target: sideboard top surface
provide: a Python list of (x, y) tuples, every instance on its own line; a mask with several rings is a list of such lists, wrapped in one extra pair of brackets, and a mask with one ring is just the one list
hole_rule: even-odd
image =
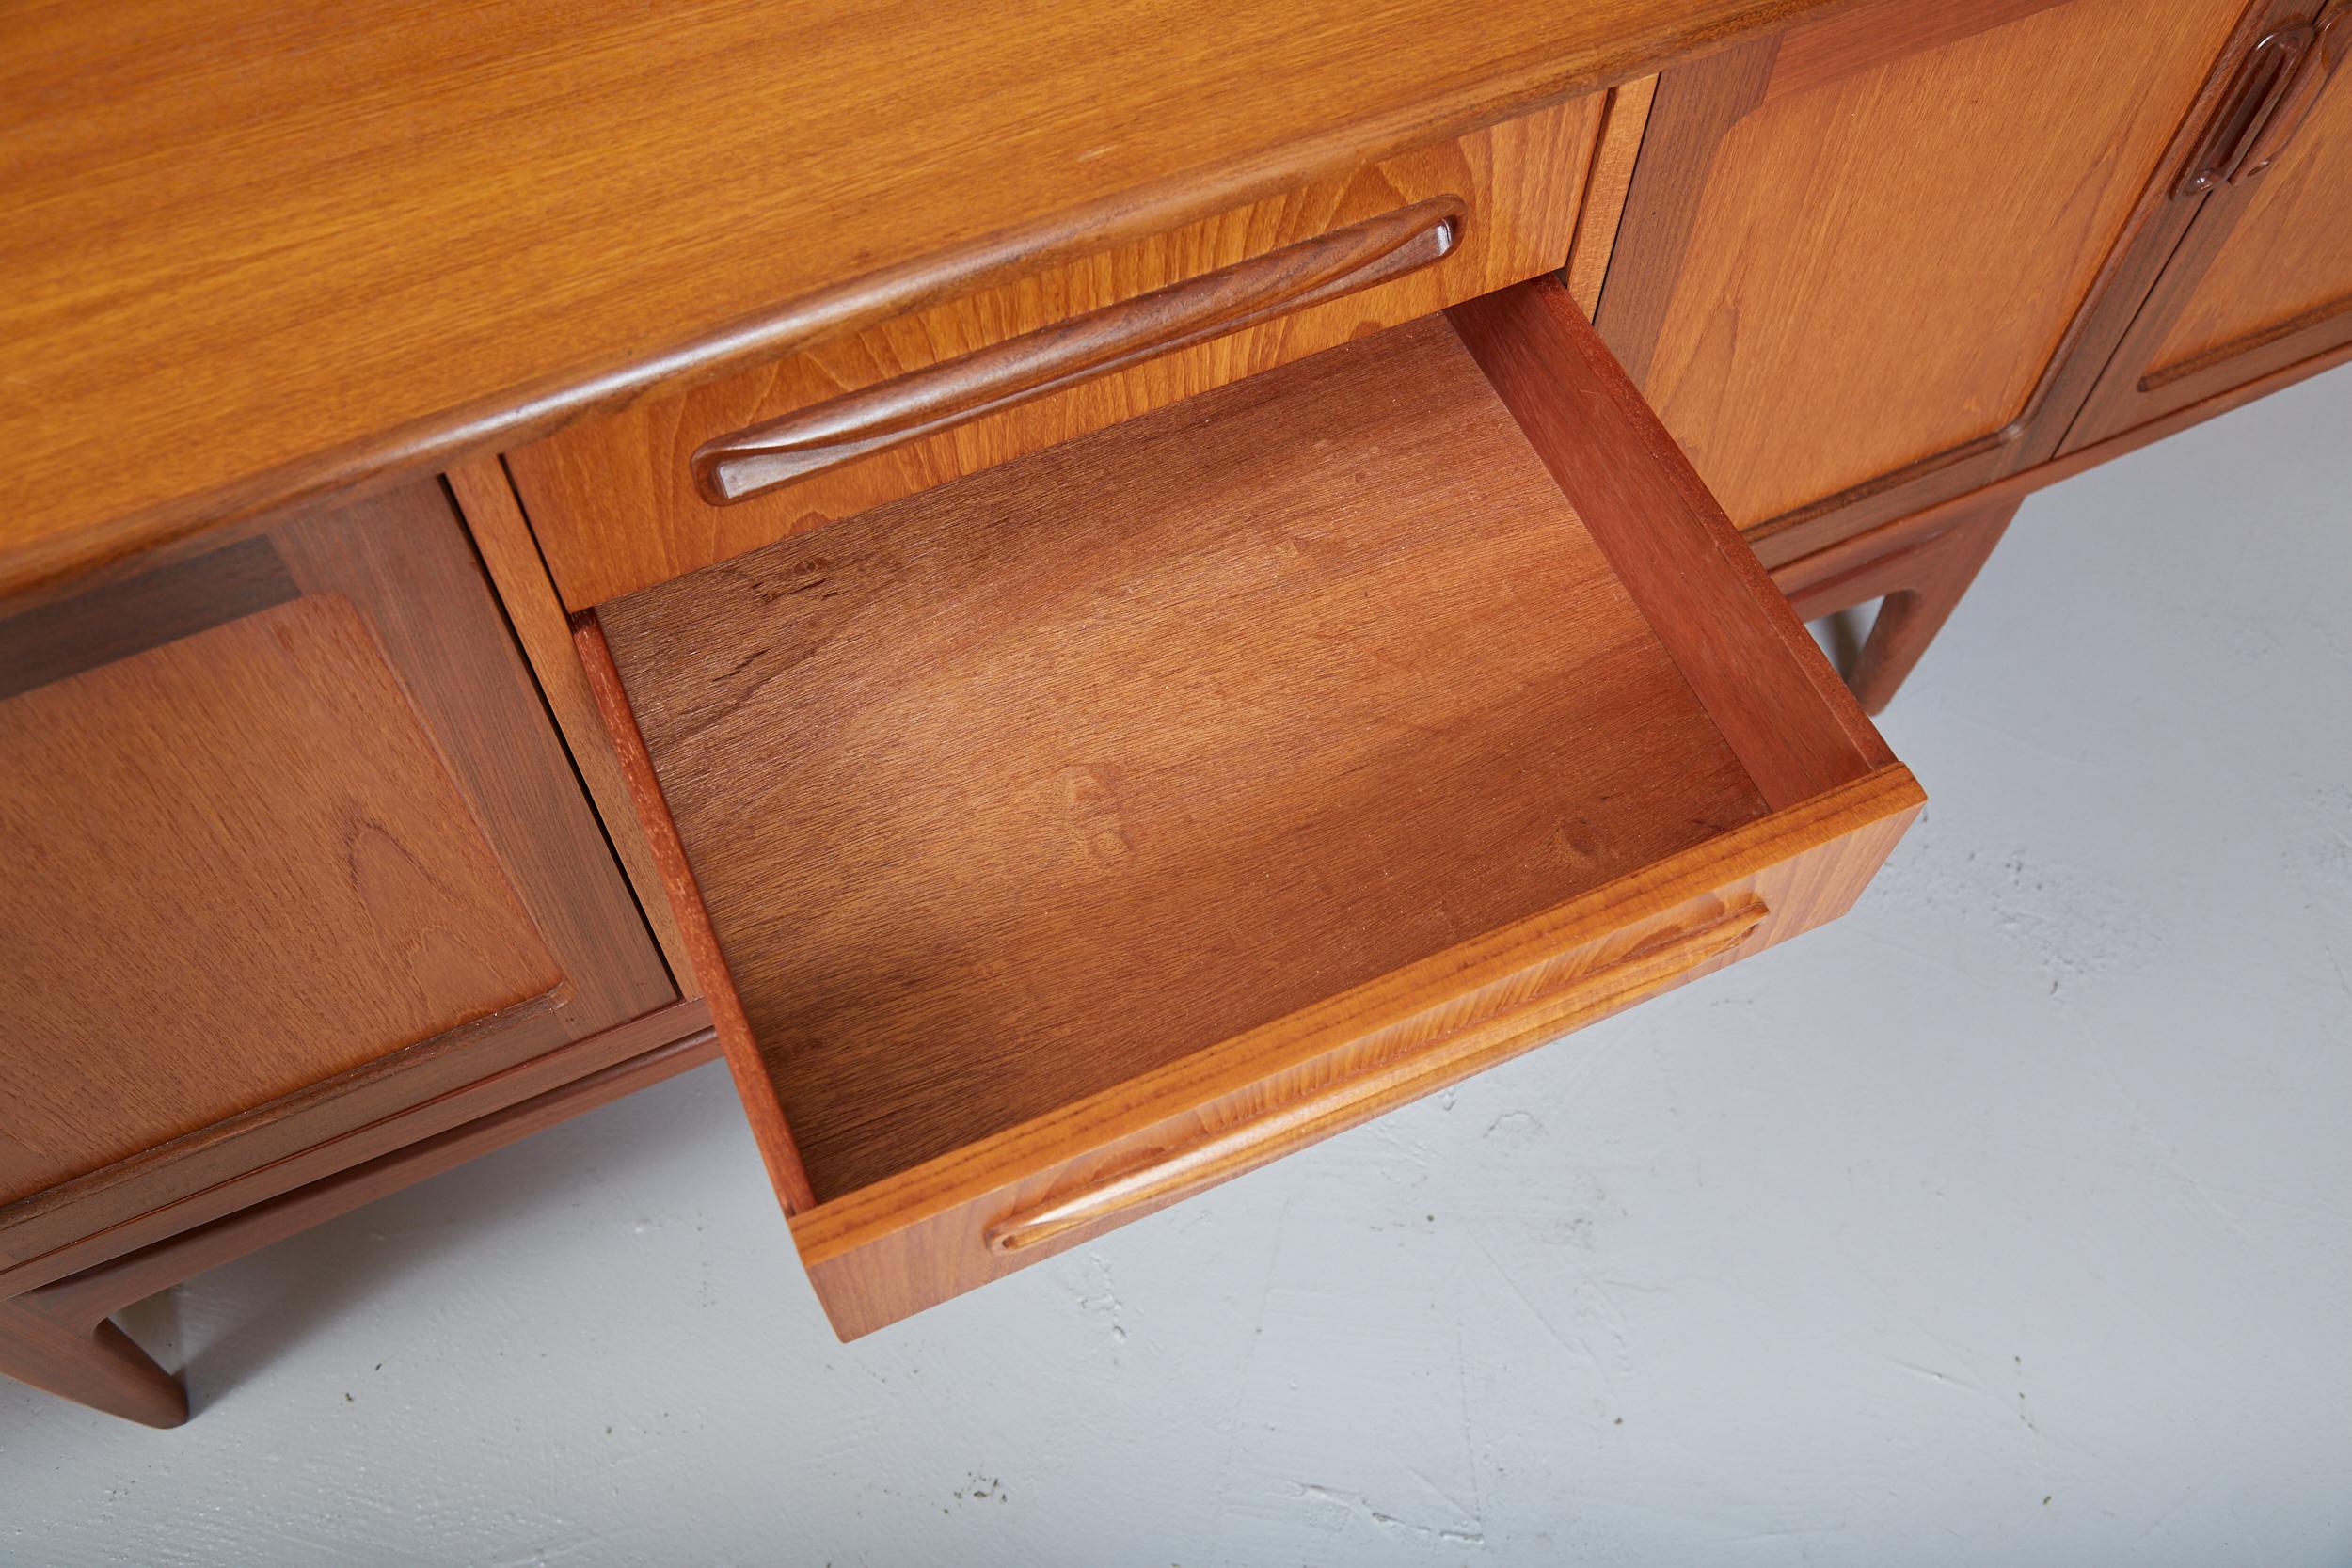
[(0, 594), (87, 571), (141, 548), (390, 471), (512, 442), (587, 410), (851, 327), (1044, 256), (1075, 253), (1245, 199), (1281, 182), (1645, 71), (1832, 0), (1306, 0), (1279, 7), (1114, 0), (1013, 7), (951, 0), (912, 8), (868, 0), (752, 0), (632, 8), (525, 0), (469, 6), (368, 0), (334, 8), (42, 0), (0, 18), (0, 140), (11, 221), (0, 234), (0, 434), (10, 455), (0, 525)]

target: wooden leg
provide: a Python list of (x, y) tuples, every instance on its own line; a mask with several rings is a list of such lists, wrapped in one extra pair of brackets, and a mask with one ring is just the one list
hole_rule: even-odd
[(0, 1373), (103, 1412), (160, 1429), (183, 1423), (189, 1415), (185, 1391), (180, 1380), (166, 1372), (107, 1317), (82, 1323), (76, 1314), (50, 1310), (35, 1296), (0, 1302)]
[(1962, 511), (1938, 531), (1873, 550), (1873, 542), (1881, 533), (1900, 531), (1902, 524), (1863, 534), (1776, 570), (1774, 576), (1802, 619), (1810, 620), (1876, 599), (1883, 601), (1867, 641), (1846, 677), (1866, 713), (1882, 713), (1952, 612), (2002, 536), (2022, 501), (2022, 497), (1991, 497), (1981, 505)]
[(1918, 579), (1914, 586), (1886, 594), (1848, 681), (1867, 714), (1883, 712), (1954, 610), (2004, 533), (2018, 506), (2012, 500), (1961, 523), (1919, 548)]
[(703, 1008), (695, 1003), (689, 1020), (701, 1023), (693, 1032), (377, 1158), (301, 1186), (188, 1231), (0, 1301), (0, 1373), (98, 1409), (160, 1428), (179, 1425), (189, 1414), (183, 1385), (165, 1372), (111, 1321), (112, 1314), (176, 1283), (583, 1112), (718, 1057), (718, 1047)]

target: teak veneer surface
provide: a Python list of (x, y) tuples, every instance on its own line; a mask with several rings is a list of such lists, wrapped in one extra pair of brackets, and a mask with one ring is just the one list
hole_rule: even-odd
[(0, 1140), (0, 1200), (24, 1196), (551, 990), (564, 980), (366, 622), (345, 596), (299, 598), (0, 702), (0, 1092), (8, 1108)]
[[(564, 603), (578, 610), (1089, 432), (1558, 267), (1568, 256), (1604, 95), (1595, 94), (1267, 195), (1251, 202), (890, 319), (805, 351), (586, 421), (507, 454), (513, 475)], [(1138, 310), (1165, 291), (1226, 268), (1268, 267), (1335, 230), (1444, 201), (1458, 204), (1454, 249), (1400, 277), (1101, 373), (1037, 399), (981, 412), (946, 429), (721, 506), (696, 492), (690, 458), (703, 442), (850, 394), (929, 373), (977, 389), (976, 352), (1033, 334), (1068, 333), (1073, 321), (1126, 301)], [(1124, 331), (1149, 341), (1139, 316)]]
[[(1644, 206), (1640, 173), (1597, 318), (1604, 334), (1737, 525), (1756, 528), (1887, 477), (2009, 445), (2244, 3), (2240, 0), (1874, 0), (1755, 48), (1755, 69), (1711, 103), (1693, 102), (1672, 71), (1661, 81), (1641, 158), (1660, 191), (1688, 204), (1676, 222)], [(1715, 134), (1674, 132), (1702, 119)]]
[(599, 619), (817, 1199), (826, 1201), (1571, 897), (1764, 815), (1758, 791), (1453, 330), (1432, 320), (1386, 333), (606, 605)]
[(874, 0), (716, 0), (648, 8), (525, 0), (465, 6), (371, 0), (335, 7), (33, 0), (0, 14), (0, 150), (11, 219), (0, 233), (0, 439), (11, 455), (0, 524), (0, 592), (98, 564), (142, 546), (383, 471), (520, 440), (578, 411), (828, 336), (1028, 265), (1167, 228), (1277, 188), (1622, 79), (1814, 7), (1805, 0), (1310, 0), (1290, 6), (1067, 4), (1018, 8), (957, 0), (913, 9)]
[[(2352, 68), (2339, 66), (2273, 166), (2260, 176), (2249, 203), (2191, 293), (2153, 356), (2150, 376), (2160, 380), (2200, 360), (2315, 317), (2352, 310), (2352, 198), (2345, 195), (2345, 175), (2352, 170)], [(2352, 17), (2336, 24), (2352, 30)]]

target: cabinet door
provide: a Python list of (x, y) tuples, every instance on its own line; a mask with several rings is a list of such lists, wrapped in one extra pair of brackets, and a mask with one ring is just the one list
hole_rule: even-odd
[(2069, 451), (2263, 379), (2319, 368), (2352, 350), (2352, 71), (2342, 68), (2352, 48), (2352, 3), (2315, 11), (2310, 0), (2290, 0), (2268, 12), (2254, 45), (2232, 62), (2231, 84), (2173, 194), (2186, 230), (2066, 440)]
[(2155, 182), (2192, 124), (2245, 0), (1879, 0), (1662, 74), (1597, 312), (1600, 330), (1733, 517), (1770, 564), (1965, 490), (2049, 452), (2094, 369), (2074, 353), (2091, 307), (2122, 261), (2124, 241), (2162, 202)]
[(440, 483), (430, 481), (319, 513), (71, 597), (0, 613), (0, 1264), (30, 1258), (233, 1182), (314, 1145), (660, 1006), (675, 993)]

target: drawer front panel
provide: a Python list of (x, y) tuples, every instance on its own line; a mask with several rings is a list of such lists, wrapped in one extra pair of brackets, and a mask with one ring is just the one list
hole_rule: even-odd
[[(1062, 441), (1564, 264), (1598, 124), (1600, 98), (1595, 95), (1288, 191), (1156, 236), (1033, 273), (724, 379), (584, 423), (508, 455), (557, 587), (571, 609), (581, 609)], [(1074, 325), (1125, 308), (1138, 319), (1095, 324), (1137, 346), (1008, 404), (984, 400), (911, 439), (902, 427), (880, 449), (729, 504), (713, 504), (696, 485), (694, 454), (712, 440), (799, 412), (877, 395), (925, 376), (952, 383), (1033, 334), (1068, 334)], [(1406, 234), (1394, 250), (1351, 255), (1328, 237), (1355, 230), (1375, 248), (1399, 214), (1458, 214), (1442, 257), (1417, 258)], [(1142, 320), (1141, 298), (1254, 266), (1263, 270), (1176, 330), (1163, 311)], [(1337, 282), (1386, 278), (1332, 293), (1311, 269), (1350, 268)], [(1292, 293), (1262, 286), (1268, 275), (1295, 284)]]
[(1751, 955), (1844, 913), (1910, 821), (1921, 797), (1899, 767), (1801, 808), (1775, 814), (1706, 848), (1661, 863), (1634, 895), (1599, 898), (1500, 932), (1263, 1031), (1251, 1033), (993, 1141), (794, 1218), (794, 1234), (832, 1323), (845, 1338), (867, 1333), (1438, 1090), (1575, 1029)]
[(1133, 1161), (1105, 1162), (1105, 1173), (1030, 1206), (1012, 1209), (981, 1232), (985, 1247), (999, 1258), (1026, 1253), (1125, 1222), (1305, 1146), (1489, 1058), (1486, 1047), (1582, 1023), (1621, 1004), (1642, 999), (1739, 952), (1771, 915), (1762, 901), (1749, 898), (1700, 910), (1653, 927), (1622, 932), (1614, 942), (1543, 956), (1396, 1022), (1369, 1032), (1302, 1084), (1256, 1089), (1257, 1110), (1232, 1102), (1205, 1108), (1225, 1113), (1214, 1126), (1201, 1107), (1188, 1107), (1183, 1115), (1204, 1125), (1190, 1138), (1180, 1136)]

